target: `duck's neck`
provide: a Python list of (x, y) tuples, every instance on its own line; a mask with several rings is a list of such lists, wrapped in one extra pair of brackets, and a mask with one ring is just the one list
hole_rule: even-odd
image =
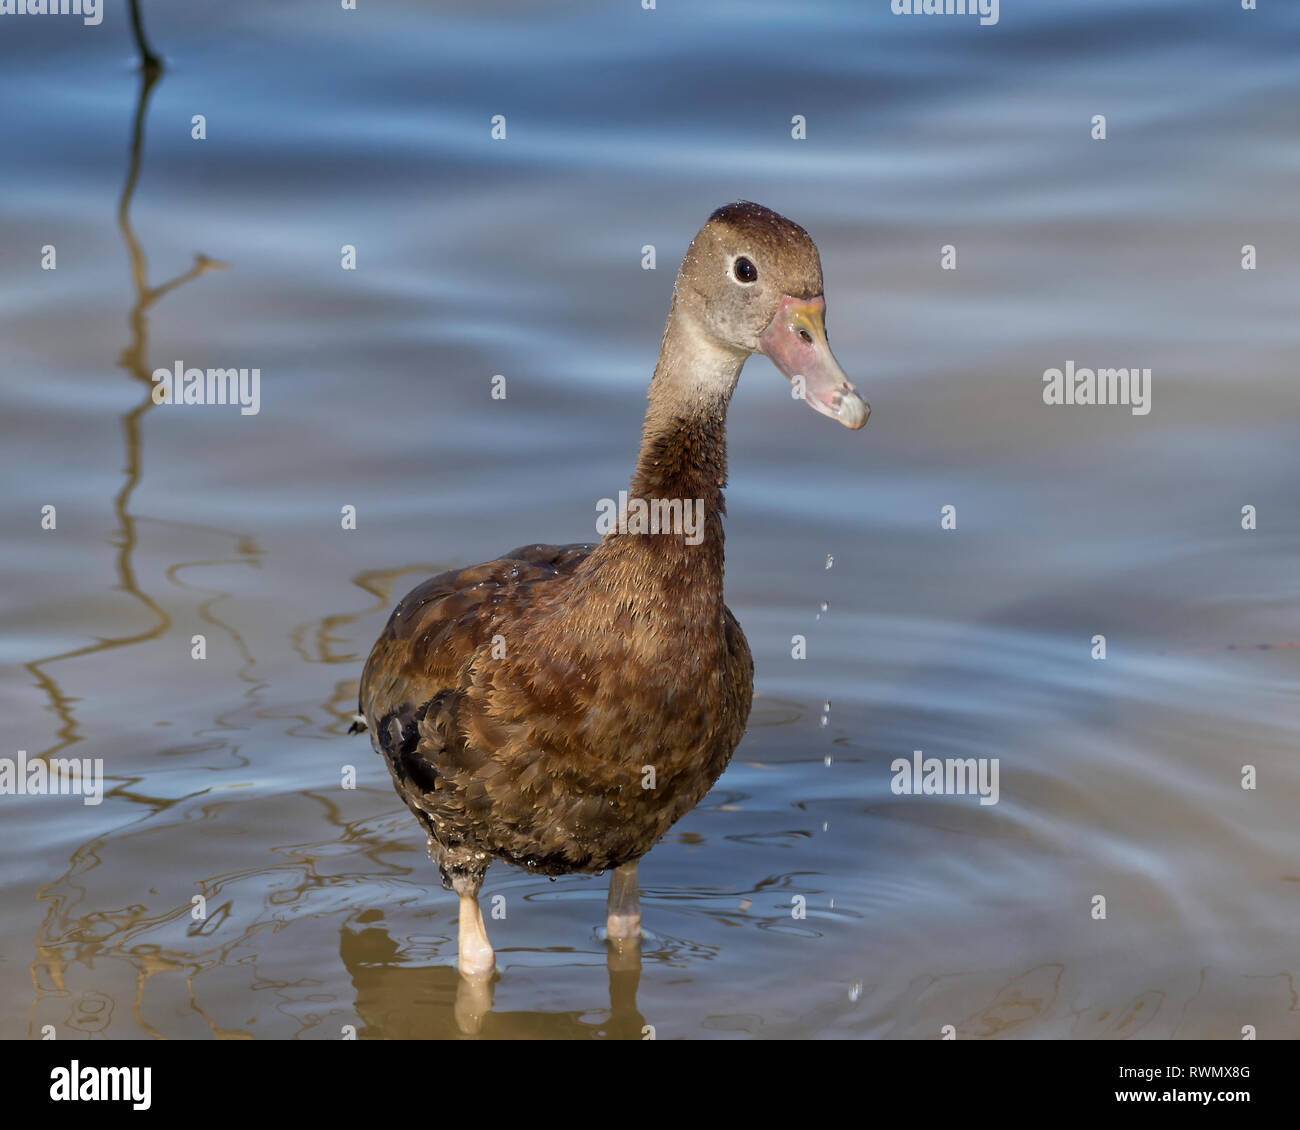
[(724, 511), (722, 489), (726, 483), (726, 413), (747, 354), (722, 345), (701, 329), (695, 319), (674, 301), (665, 330), (658, 363), (651, 384), (638, 461), (629, 492), (630, 499), (691, 501), (700, 503), (720, 537), (720, 516)]
[[(701, 329), (695, 320), (674, 301), (651, 386), (638, 462), (630, 486), (623, 522), (617, 530), (607, 534), (588, 560), (585, 579), (602, 594), (609, 609), (644, 608), (648, 619), (674, 617), (683, 623), (682, 638), (715, 629), (722, 605), (724, 488), (726, 481), (726, 411), (747, 354), (721, 345)], [(657, 530), (635, 525), (638, 515), (659, 521)]]

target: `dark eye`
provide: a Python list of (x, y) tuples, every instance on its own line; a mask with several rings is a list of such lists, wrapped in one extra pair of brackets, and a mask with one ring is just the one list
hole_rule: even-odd
[(737, 280), (744, 283), (751, 283), (757, 280), (758, 272), (751, 260), (743, 256), (736, 259), (733, 266), (733, 271)]

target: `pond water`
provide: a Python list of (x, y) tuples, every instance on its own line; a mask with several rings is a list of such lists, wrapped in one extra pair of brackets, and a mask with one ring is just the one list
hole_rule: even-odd
[[(3, 17), (2, 371), (5, 756), (103, 758), (106, 797), (0, 796), (0, 1037), (302, 1038), (459, 1036), (603, 1038), (850, 1037), (1192, 1037), (1299, 1037), (1300, 600), (1295, 301), (1300, 288), (1299, 8), (1196, 0), (1006, 0), (993, 27), (960, 17), (897, 17), (873, 3), (552, 4), (197, 3), (142, 8), (163, 72), (144, 84), (123, 5), (92, 27), (68, 17)], [(491, 1012), (457, 997), (456, 911), (368, 739), (345, 736), (362, 662), (394, 602), (422, 576), (534, 541), (589, 541), (598, 500), (626, 487), (677, 262), (709, 212), (737, 197), (758, 200), (804, 225), (820, 245), (835, 354), (874, 407), (866, 431), (853, 434), (791, 402), (786, 381), (761, 357), (748, 364), (731, 410), (727, 593), (756, 657), (752, 726), (717, 788), (640, 865), (646, 930), (639, 954), (611, 953), (602, 939), (605, 879), (536, 877), (495, 864), (483, 896), (505, 895)], [(260, 412), (153, 405), (149, 373), (176, 364), (260, 368)], [(1151, 411), (1044, 404), (1043, 371), (1067, 364), (1151, 369)], [(999, 800), (894, 793), (894, 761), (924, 757), (998, 759)]]

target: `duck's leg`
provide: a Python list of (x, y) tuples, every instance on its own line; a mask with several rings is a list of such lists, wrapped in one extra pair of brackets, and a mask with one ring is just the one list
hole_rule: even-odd
[(494, 952), (488, 940), (478, 900), (478, 894), (484, 877), (480, 874), (473, 876), (459, 876), (453, 879), (453, 888), (459, 896), (458, 963), (460, 973), (467, 977), (482, 977), (491, 973), (495, 964)]
[(614, 869), (611, 873), (610, 885), (607, 906), (607, 937), (613, 941), (639, 938), (641, 916), (638, 893), (637, 872), (637, 862), (633, 861)]

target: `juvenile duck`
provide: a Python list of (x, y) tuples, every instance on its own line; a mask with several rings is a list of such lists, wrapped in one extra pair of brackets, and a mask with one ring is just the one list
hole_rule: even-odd
[[(865, 425), (870, 409), (841, 371), (827, 344), (820, 255), (801, 227), (760, 205), (741, 201), (716, 210), (692, 242), (681, 265), (649, 397), (638, 461), (628, 493), (628, 515), (643, 501), (667, 520), (652, 534), (636, 522), (619, 523), (596, 545), (530, 545), (490, 562), (428, 579), (402, 599), (372, 650), (362, 674), (359, 707), (377, 752), (384, 756), (399, 794), (423, 826), (444, 884), (460, 896), (459, 967), (468, 976), (487, 974), (495, 962), (476, 900), (488, 865), (496, 858), (546, 875), (612, 870), (607, 911), (610, 938), (639, 936), (636, 862), (712, 788), (743, 735), (751, 705), (753, 665), (744, 634), (723, 601), (723, 529), (727, 409), (743, 364), (755, 351), (768, 355), (812, 408), (854, 430)], [(699, 499), (703, 524), (690, 535), (675, 517)]]

